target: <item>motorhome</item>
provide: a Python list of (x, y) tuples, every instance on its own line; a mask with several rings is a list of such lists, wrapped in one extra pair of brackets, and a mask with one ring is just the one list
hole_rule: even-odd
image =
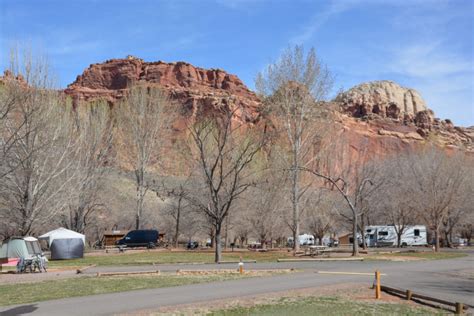
[[(395, 226), (391, 225), (379, 225), (375, 226), (367, 226), (365, 232), (365, 240), (368, 247), (386, 247), (397, 246), (397, 231)], [(405, 228), (402, 234), (400, 244), (402, 247), (409, 246), (427, 246), (427, 228), (423, 225), (415, 225), (413, 226), (409, 226)]]

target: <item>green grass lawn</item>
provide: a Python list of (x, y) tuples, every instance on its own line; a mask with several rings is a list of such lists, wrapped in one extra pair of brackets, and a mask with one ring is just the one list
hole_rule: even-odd
[[(81, 259), (49, 261), (49, 268), (84, 267), (90, 265), (104, 266), (121, 265), (135, 265), (162, 264), (191, 263), (214, 263), (214, 252), (185, 251), (181, 252), (159, 251), (142, 251), (144, 252), (113, 253), (97, 255), (89, 254), (85, 257)], [(241, 255), (244, 260), (255, 260), (258, 262), (274, 262), (279, 258), (293, 258), (291, 252), (280, 251), (282, 252), (227, 252), (223, 253), (222, 261), (238, 261)], [(441, 252), (437, 253), (431, 252), (408, 252), (404, 253), (397, 253), (374, 255), (366, 257), (366, 259), (373, 260), (377, 260), (389, 257), (395, 258), (398, 257), (412, 257), (429, 260), (459, 258), (467, 255), (463, 253)]]
[(228, 316), (251, 315), (259, 316), (288, 315), (297, 315), (301, 316), (310, 315), (431, 315), (442, 314), (435, 311), (420, 307), (415, 307), (403, 304), (382, 302), (352, 301), (335, 297), (307, 297), (305, 298), (283, 298), (272, 304), (264, 304), (251, 307), (235, 307), (227, 309), (223, 309), (210, 312), (205, 315), (222, 316)]
[[(214, 262), (214, 253), (210, 252), (201, 252), (189, 251), (185, 252), (146, 251), (137, 253), (127, 253), (96, 255), (90, 254), (81, 259), (49, 261), (48, 265), (50, 268), (73, 267), (78, 267), (92, 265), (102, 266), (121, 265), (132, 265), (174, 263), (210, 263)], [(288, 252), (227, 252), (223, 254), (223, 261), (238, 261), (241, 255), (244, 260), (257, 260), (257, 262), (274, 262), (279, 258), (293, 256)]]
[[(455, 252), (437, 252), (439, 253), (433, 252), (401, 252), (403, 253), (398, 253), (382, 254), (379, 256), (386, 257), (412, 257), (422, 259), (431, 260), (450, 259), (459, 258), (467, 256), (467, 254), (458, 252), (454, 253)], [(373, 256), (371, 256), (370, 259), (377, 259), (377, 255)]]
[(53, 280), (31, 283), (10, 284), (0, 285), (0, 306), (29, 303), (47, 300), (71, 297), (136, 290), (177, 286), (198, 283), (227, 280), (250, 277), (251, 276), (227, 273), (229, 274), (209, 275), (181, 275), (135, 276), (86, 277), (73, 278), (58, 280)]

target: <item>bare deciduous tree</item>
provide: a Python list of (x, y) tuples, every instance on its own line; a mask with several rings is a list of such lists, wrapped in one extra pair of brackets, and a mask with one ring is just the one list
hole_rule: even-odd
[(120, 102), (115, 111), (117, 118), (117, 126), (120, 132), (120, 140), (123, 145), (123, 150), (126, 154), (126, 160), (134, 171), (136, 183), (136, 205), (135, 228), (140, 229), (140, 220), (143, 212), (144, 200), (146, 194), (148, 190), (146, 176), (149, 169), (152, 164), (157, 162), (160, 148), (162, 144), (160, 133), (165, 129), (166, 114), (166, 108), (169, 108), (169, 100), (166, 94), (161, 90), (144, 85), (134, 85), (130, 89), (126, 97)]
[(21, 95), (15, 98), (15, 102), (8, 117), (3, 121), (3, 136), (11, 140), (8, 158), (3, 161), (9, 171), (0, 182), (0, 201), (1, 211), (0, 215), (2, 223), (9, 223), (14, 233), (22, 235), (28, 235), (41, 224), (49, 221), (63, 208), (69, 197), (64, 193), (74, 174), (65, 174), (70, 168), (77, 149), (75, 139), (72, 135), (73, 129), (72, 109), (58, 93), (53, 90), (46, 64), (41, 61), (34, 62), (33, 59), (24, 59), (23, 66), (18, 68), (25, 81), (25, 86), (15, 91)]
[(263, 170), (258, 173), (257, 185), (249, 190), (245, 197), (245, 202), (243, 206), (246, 210), (243, 215), (246, 219), (246, 223), (249, 223), (252, 230), (258, 238), (263, 248), (266, 248), (266, 244), (267, 240), (273, 241), (276, 231), (281, 225), (283, 221), (282, 214), (285, 209), (284, 196), (285, 180), (282, 176), (281, 170), (276, 169), (272, 163), (267, 161), (263, 167)]
[(75, 111), (76, 115), (76, 124), (77, 142), (78, 150), (72, 167), (74, 175), (68, 188), (70, 191), (70, 198), (62, 218), (63, 224), (68, 228), (78, 232), (83, 233), (95, 213), (104, 206), (100, 200), (100, 196), (104, 175), (107, 165), (112, 163), (111, 146), (112, 148), (112, 125), (110, 109), (107, 104), (99, 103), (97, 104), (79, 104)]
[(308, 230), (318, 239), (320, 245), (323, 245), (323, 240), (326, 235), (331, 232), (335, 232), (335, 228), (337, 227), (337, 220), (339, 213), (339, 199), (329, 192), (320, 192), (324, 189), (321, 189), (316, 192), (312, 192), (311, 197), (308, 201), (310, 204), (306, 218)]
[(332, 78), (328, 70), (317, 57), (314, 48), (305, 56), (303, 48), (299, 45), (293, 48), (289, 48), (284, 52), (279, 61), (269, 65), (266, 70), (257, 75), (256, 86), (260, 94), (264, 96), (268, 111), (277, 118), (285, 144), (282, 148), (288, 148), (285, 156), (291, 180), (291, 194), (293, 222), (292, 226), (295, 253), (299, 248), (299, 238), (302, 197), (311, 184), (303, 183), (302, 179), (301, 168), (306, 167), (315, 159), (315, 149), (325, 129), (320, 119), (325, 109), (316, 103), (325, 99), (332, 85)]
[(325, 180), (336, 190), (340, 193), (346, 202), (350, 209), (352, 216), (352, 224), (353, 246), (352, 255), (355, 256), (359, 255), (357, 232), (358, 232), (360, 212), (358, 211), (356, 202), (360, 200), (360, 196), (366, 192), (368, 184), (373, 186), (373, 180), (369, 177), (360, 178), (358, 182), (351, 186), (349, 184), (346, 180), (340, 177), (336, 178), (323, 174), (317, 170), (313, 170), (305, 168), (301, 168), (301, 170), (306, 171), (316, 176)]
[(450, 156), (441, 150), (435, 148), (431, 148), (421, 152), (411, 153), (397, 158), (405, 161), (403, 163), (406, 169), (404, 180), (405, 185), (409, 187), (412, 193), (410, 201), (412, 208), (418, 210), (418, 215), (429, 227), (434, 232), (435, 238), (435, 250), (439, 252), (440, 242), (440, 235), (443, 223), (447, 218), (450, 211), (454, 210), (459, 203), (461, 199), (465, 198), (465, 190), (462, 189), (467, 185), (468, 173), (464, 159), (461, 154), (454, 154)]
[(224, 222), (231, 211), (235, 200), (239, 198), (254, 182), (249, 171), (252, 162), (265, 144), (266, 136), (265, 132), (233, 120), (236, 109), (234, 110), (223, 109), (221, 113), (213, 117), (208, 118), (189, 126), (190, 142), (190, 148), (195, 160), (196, 178), (204, 189), (205, 197), (193, 197), (192, 205), (198, 207), (210, 222), (215, 233), (215, 262), (221, 262), (221, 235)]
[[(181, 233), (181, 229), (185, 221), (189, 221), (189, 214), (188, 214), (191, 210), (191, 206), (189, 202), (191, 199), (187, 196), (191, 194), (189, 186), (192, 184), (188, 181), (183, 182), (171, 188), (165, 188), (164, 191), (167, 191), (163, 194), (167, 197), (167, 206), (164, 211), (165, 215), (171, 217), (174, 226), (173, 237), (174, 246), (178, 247), (179, 238)], [(157, 193), (158, 195), (161, 193)]]

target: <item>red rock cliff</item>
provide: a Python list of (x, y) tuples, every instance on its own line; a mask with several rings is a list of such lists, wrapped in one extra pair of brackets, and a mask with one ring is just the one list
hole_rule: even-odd
[(65, 92), (73, 98), (75, 102), (82, 100), (87, 101), (95, 99), (104, 99), (111, 103), (115, 102), (123, 96), (129, 86), (134, 83), (146, 82), (148, 84), (155, 84), (168, 91), (171, 99), (185, 108), (196, 113), (204, 112), (224, 106), (231, 108), (238, 107), (237, 118), (246, 122), (255, 120), (258, 116), (260, 102), (256, 94), (249, 90), (238, 77), (219, 69), (207, 69), (199, 68), (185, 62), (167, 63), (161, 61), (155, 62), (145, 62), (138, 58), (129, 56), (125, 59), (114, 59), (98, 64), (93, 64), (81, 75), (77, 77), (76, 81), (68, 86)]
[[(333, 102), (339, 110), (336, 116), (342, 131), (340, 135), (350, 143), (350, 147), (356, 151), (363, 146), (368, 146), (372, 157), (399, 153), (405, 149), (415, 149), (431, 143), (441, 146), (459, 147), (469, 151), (473, 151), (474, 133), (472, 128), (455, 127), (449, 120), (436, 119), (419, 94), (415, 90), (401, 87), (394, 82), (382, 81), (361, 84), (339, 95)], [(171, 98), (175, 103), (196, 117), (210, 111), (223, 107), (233, 108), (237, 106), (240, 110), (236, 112), (236, 119), (245, 122), (255, 122), (259, 118), (262, 104), (256, 94), (248, 89), (238, 77), (219, 69), (207, 69), (199, 68), (184, 62), (169, 63), (161, 62), (145, 62), (129, 55), (126, 59), (114, 59), (101, 63), (92, 65), (64, 91), (76, 101), (84, 100), (103, 99), (113, 103), (122, 97), (130, 84), (143, 82), (154, 84), (168, 91)]]

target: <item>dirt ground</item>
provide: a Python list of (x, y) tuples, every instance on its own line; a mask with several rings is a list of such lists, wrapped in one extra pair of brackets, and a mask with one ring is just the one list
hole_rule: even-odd
[(81, 274), (77, 274), (75, 269), (63, 270), (56, 270), (52, 269), (45, 273), (26, 273), (22, 274), (0, 273), (0, 284), (10, 284), (27, 283), (44, 281), (49, 280), (55, 280), (68, 278), (79, 277), (83, 276)]

